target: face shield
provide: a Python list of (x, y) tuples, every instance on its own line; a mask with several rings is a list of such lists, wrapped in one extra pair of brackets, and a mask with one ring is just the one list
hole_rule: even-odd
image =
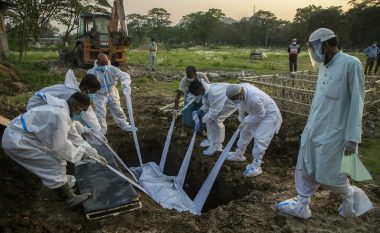
[(325, 58), (325, 56), (326, 55), (322, 54), (322, 43), (320, 39), (312, 41), (308, 43), (307, 42), (308, 50), (310, 58), (314, 71), (317, 71), (320, 65), (324, 62)]

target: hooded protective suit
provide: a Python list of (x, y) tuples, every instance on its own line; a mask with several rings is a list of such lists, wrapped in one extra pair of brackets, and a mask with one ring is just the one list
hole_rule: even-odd
[(219, 83), (215, 84), (210, 84), (208, 89), (202, 98), (203, 106), (200, 108), (205, 114), (202, 119), (207, 119), (206, 123), (207, 135), (208, 142), (212, 145), (216, 145), (217, 146), (222, 144), (225, 138), (225, 127), (223, 123), (226, 119), (236, 111), (236, 105), (232, 101), (228, 99), (225, 93), (227, 88), (228, 84), (224, 83)]
[(282, 123), (282, 119), (281, 114), (274, 100), (265, 93), (256, 87), (248, 83), (241, 83), (244, 90), (244, 99), (238, 104), (239, 114), (239, 119), (247, 123), (245, 125), (241, 130), (239, 139), (237, 143), (237, 152), (244, 153), (250, 141), (255, 137), (252, 153), (255, 160), (261, 160), (275, 133), (278, 133)]
[[(49, 87), (44, 88), (34, 94), (29, 100), (27, 107), (27, 111), (35, 107), (47, 104), (46, 95), (47, 94), (57, 98), (67, 100), (70, 96), (76, 92), (80, 91), (77, 81), (72, 70), (70, 68), (66, 74), (65, 79), (65, 83), (63, 84), (54, 85)], [(81, 120), (80, 118), (81, 123), (87, 127), (91, 128), (94, 133), (98, 135), (102, 135), (101, 128), (94, 112), (91, 106), (87, 110), (83, 115)]]
[(2, 146), (4, 150), (10, 157), (29, 171), (41, 178), (44, 185), (51, 189), (54, 189), (62, 186), (67, 182), (66, 169), (67, 161), (74, 163), (78, 162), (88, 149), (95, 150), (77, 134), (70, 117), (70, 111), (66, 101), (47, 95), (46, 96), (47, 104), (32, 108), (25, 113), (13, 119), (4, 132), (2, 140)]
[(130, 89), (131, 79), (129, 74), (120, 70), (120, 69), (109, 64), (108, 69), (103, 72), (100, 68), (95, 61), (93, 69), (88, 70), (87, 74), (92, 74), (96, 76), (98, 80), (101, 84), (101, 88), (95, 95), (93, 102), (95, 106), (95, 112), (103, 134), (106, 134), (107, 130), (106, 115), (107, 111), (106, 108), (108, 106), (114, 120), (121, 129), (128, 132), (131, 128), (128, 122), (120, 103), (120, 98), (119, 93), (116, 87), (117, 82), (120, 81), (123, 89), (124, 94), (131, 94)]

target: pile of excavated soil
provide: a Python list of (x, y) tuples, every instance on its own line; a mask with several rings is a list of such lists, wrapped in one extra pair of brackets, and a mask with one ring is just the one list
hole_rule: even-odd
[[(377, 232), (380, 227), (380, 197), (374, 193), (369, 183), (356, 184), (364, 189), (375, 205), (375, 209), (361, 217), (353, 219), (345, 219), (339, 216), (337, 210), (340, 204), (340, 197), (322, 189), (312, 199), (311, 209), (314, 216), (309, 220), (302, 220), (279, 213), (274, 207), (277, 202), (295, 196), (294, 181), (294, 171), (299, 144), (298, 138), (306, 121), (286, 115), (279, 135), (274, 138), (264, 158), (263, 174), (255, 178), (244, 178), (241, 174), (251, 159), (250, 151), (245, 152), (248, 162), (226, 162), (223, 166), (206, 203), (203, 214), (199, 216), (163, 209), (143, 194), (141, 197), (143, 205), (142, 209), (115, 217), (94, 221), (86, 221), (82, 208), (70, 209), (52, 192), (43, 186), (38, 178), (32, 175), (0, 151), (0, 232)], [(136, 123), (139, 129), (138, 133), (144, 162), (159, 161), (170, 122), (170, 116), (160, 115), (158, 107), (173, 100), (144, 93), (135, 92), (133, 98)], [(217, 155), (213, 157), (203, 156), (198, 145), (203, 138), (198, 137), (185, 183), (185, 190), (191, 198), (195, 195), (217, 159)], [(137, 160), (132, 135), (121, 132), (109, 117), (109, 132), (107, 136), (111, 145), (126, 162), (130, 166), (137, 166)], [(176, 175), (190, 141), (191, 130), (188, 131), (188, 136), (183, 138), (179, 137), (181, 124), (178, 120), (172, 141), (165, 173), (169, 175)], [(230, 138), (237, 125), (236, 116), (226, 120), (227, 132), (226, 141)], [(70, 165), (68, 170), (72, 172), (74, 168)]]

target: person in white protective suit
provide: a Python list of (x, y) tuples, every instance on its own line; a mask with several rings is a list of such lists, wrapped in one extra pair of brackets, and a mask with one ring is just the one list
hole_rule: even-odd
[[(46, 99), (46, 94), (50, 95), (57, 98), (66, 100), (74, 93), (78, 91), (88, 95), (92, 99), (94, 95), (100, 88), (100, 83), (94, 75), (90, 74), (85, 75), (85, 76), (78, 85), (78, 83), (74, 75), (73, 70), (69, 69), (66, 74), (64, 84), (59, 84), (43, 88), (35, 93), (29, 100), (27, 106), (27, 110), (31, 109), (38, 106), (45, 105), (47, 100)], [(75, 119), (80, 122), (84, 125), (92, 130), (96, 135), (103, 136), (101, 132), (101, 128), (94, 112), (91, 106), (81, 115)]]
[(95, 75), (101, 84), (101, 89), (97, 91), (93, 99), (93, 102), (95, 106), (95, 112), (101, 127), (101, 130), (104, 135), (107, 133), (107, 129), (106, 116), (107, 111), (106, 107), (108, 107), (116, 124), (124, 131), (132, 131), (132, 127), (127, 120), (126, 116), (121, 106), (119, 93), (116, 87), (118, 81), (120, 80), (124, 95), (129, 96), (131, 95), (131, 79), (129, 74), (120, 70), (120, 69), (111, 65), (106, 54), (102, 53), (99, 53), (93, 67), (86, 73)]
[(218, 151), (220, 152), (224, 150), (222, 144), (225, 138), (225, 127), (223, 122), (237, 110), (236, 105), (230, 100), (229, 100), (225, 94), (228, 84), (222, 83), (210, 84), (208, 89), (205, 90), (201, 82), (197, 80), (190, 83), (189, 88), (189, 93), (193, 94), (197, 98), (201, 96), (202, 98), (202, 107), (198, 110), (193, 112), (193, 117), (199, 118), (202, 122), (206, 124), (207, 135), (207, 139), (203, 140), (200, 145), (202, 147), (209, 147), (202, 153), (205, 155), (212, 156)]
[(295, 184), (298, 197), (281, 202), (276, 206), (280, 211), (297, 217), (306, 219), (311, 217), (310, 205), (310, 198), (318, 189), (321, 184), (328, 189), (341, 195), (343, 200), (339, 213), (344, 217), (352, 217), (361, 215), (371, 209), (372, 205), (365, 193), (359, 188), (350, 185), (348, 178), (345, 174), (340, 173), (341, 161), (343, 156), (357, 153), (357, 144), (361, 142), (361, 125), (364, 100), (364, 76), (361, 63), (357, 58), (338, 51), (338, 40), (334, 32), (326, 28), (319, 28), (311, 34), (309, 40), (309, 51), (312, 62), (319, 70), (317, 84), (307, 123), (301, 136), (301, 141), (295, 173)]
[[(98, 155), (96, 150), (93, 148), (80, 136), (71, 119), (74, 115), (78, 115), (82, 111), (86, 111), (90, 104), (90, 98), (86, 95), (76, 91), (67, 101), (46, 95), (47, 104), (32, 108), (25, 113), (12, 120), (4, 132), (2, 140), (2, 146), (5, 152), (15, 161), (32, 173), (38, 176), (46, 187), (53, 190), (71, 207), (79, 205), (90, 197), (90, 193), (79, 195), (75, 195), (71, 188), (75, 185), (70, 180), (66, 174), (66, 168), (67, 162), (75, 163), (83, 159), (89, 159), (90, 156), (101, 161), (104, 165), (108, 163), (103, 156)], [(79, 124), (83, 128), (85, 128)]]
[(246, 161), (244, 154), (249, 143), (254, 137), (254, 143), (252, 151), (253, 158), (253, 162), (247, 166), (243, 174), (246, 177), (261, 175), (262, 171), (261, 165), (263, 157), (275, 133), (278, 133), (282, 123), (282, 119), (281, 114), (274, 100), (261, 90), (258, 88), (248, 83), (243, 83), (241, 84), (231, 84), (227, 87), (226, 92), (227, 97), (233, 101), (238, 105), (240, 126), (241, 130), (239, 139), (237, 143), (237, 148), (235, 152), (229, 152), (227, 159), (229, 161)]

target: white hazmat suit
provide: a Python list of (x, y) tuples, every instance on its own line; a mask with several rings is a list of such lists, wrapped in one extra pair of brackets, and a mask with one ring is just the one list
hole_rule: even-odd
[(223, 123), (226, 119), (236, 111), (236, 105), (232, 101), (228, 99), (225, 93), (227, 88), (228, 84), (222, 83), (215, 84), (210, 84), (208, 89), (207, 89), (202, 97), (202, 107), (200, 108), (205, 114), (201, 120), (206, 124), (207, 134), (207, 141), (203, 141), (201, 146), (209, 146), (209, 148), (203, 152), (206, 155), (213, 155), (217, 151), (222, 151), (222, 144), (225, 138), (225, 127)]
[(121, 129), (125, 131), (131, 131), (131, 127), (127, 120), (126, 116), (121, 106), (119, 93), (116, 87), (118, 81), (120, 81), (123, 89), (123, 93), (130, 95), (131, 91), (130, 85), (131, 83), (131, 79), (129, 74), (120, 70), (120, 69), (109, 64), (107, 69), (103, 72), (99, 67), (95, 61), (93, 69), (88, 70), (87, 74), (92, 74), (96, 76), (98, 80), (101, 84), (101, 88), (95, 95), (93, 102), (95, 106), (95, 112), (99, 122), (103, 134), (107, 134), (107, 130), (106, 115), (107, 111), (106, 107), (108, 107), (111, 113), (114, 120)]
[[(80, 91), (77, 81), (72, 70), (70, 68), (66, 74), (64, 84), (59, 84), (44, 88), (34, 94), (29, 100), (27, 107), (27, 111), (35, 107), (47, 104), (46, 95), (50, 95), (57, 98), (67, 100), (70, 96), (76, 92)], [(87, 110), (83, 115), (83, 119), (79, 119), (84, 121), (84, 125), (92, 130), (95, 134), (99, 135), (103, 135), (101, 132), (101, 128), (94, 112), (91, 106)]]
[(32, 108), (25, 113), (13, 119), (4, 132), (2, 140), (2, 146), (4, 150), (10, 157), (29, 171), (41, 178), (44, 185), (52, 190), (61, 187), (67, 182), (66, 169), (67, 161), (74, 163), (78, 162), (82, 157), (84, 153), (89, 154), (90, 149), (96, 153), (96, 151), (78, 135), (76, 130), (70, 117), (70, 111), (66, 101), (47, 95), (47, 104)]
[(254, 143), (252, 153), (254, 159), (252, 164), (247, 166), (247, 170), (244, 173), (245, 176), (254, 176), (262, 173), (261, 167), (262, 159), (275, 133), (278, 133), (282, 123), (282, 119), (281, 114), (274, 100), (265, 93), (256, 87), (248, 83), (242, 83), (241, 85), (244, 91), (244, 99), (238, 102), (239, 116), (239, 120), (245, 123), (241, 130), (239, 139), (237, 143), (237, 148), (236, 152), (231, 153), (227, 160), (234, 161), (245, 161), (244, 153), (250, 141), (254, 138)]
[[(345, 217), (351, 217), (360, 215), (372, 208), (372, 205), (363, 191), (359, 188), (350, 185), (346, 175), (340, 173), (341, 163), (346, 141), (361, 143), (361, 124), (364, 101), (364, 75), (360, 61), (355, 57), (346, 54), (339, 51), (334, 56), (328, 64), (322, 64), (319, 68), (317, 84), (312, 104), (307, 123), (301, 136), (301, 140), (297, 164), (295, 174), (295, 181), (296, 189), (298, 194), (297, 198), (289, 199), (278, 204), (278, 209), (283, 212), (305, 219), (311, 217), (311, 212), (309, 208), (310, 198), (317, 190), (321, 185), (334, 192), (341, 194), (343, 198), (342, 208), (338, 212)], [(320, 32), (331, 38), (335, 36), (331, 30), (322, 28), (314, 32), (311, 37), (316, 33)]]

